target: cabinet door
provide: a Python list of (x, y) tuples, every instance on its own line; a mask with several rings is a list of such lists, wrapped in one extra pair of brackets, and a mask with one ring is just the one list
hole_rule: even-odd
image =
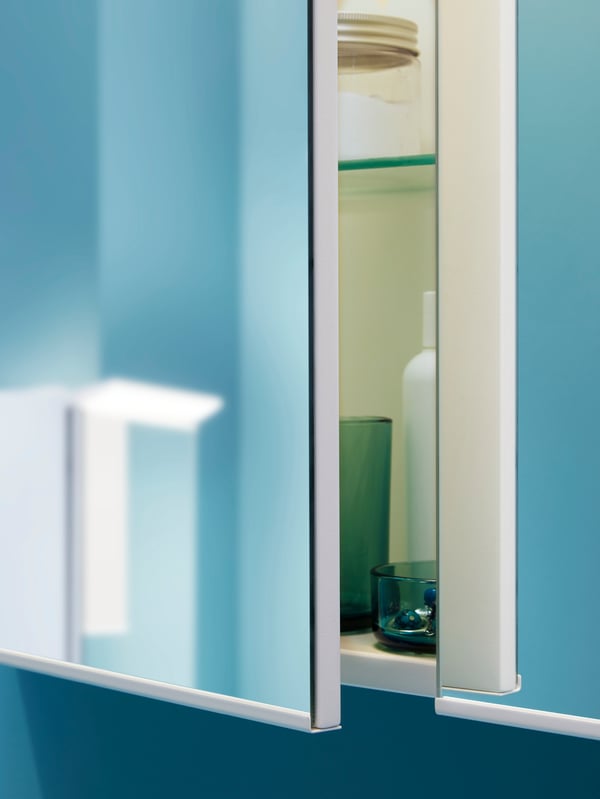
[(515, 129), (516, 3), (507, 0), (444, 2), (438, 4), (439, 36), (438, 67), (439, 185), (439, 463), (440, 686), (506, 694), (516, 688), (515, 533), (516, 438), (515, 423), (516, 322), (515, 299), (516, 269), (516, 192)]
[[(600, 705), (596, 683), (600, 634), (594, 620), (599, 549), (597, 532), (598, 416), (597, 343), (600, 335), (597, 308), (600, 291), (598, 270), (590, 257), (597, 237), (596, 201), (592, 191), (600, 170), (597, 157), (589, 157), (598, 134), (600, 114), (593, 72), (588, 67), (596, 48), (596, 31), (600, 19), (597, 7), (590, 2), (577, 3), (578, 48), (567, 66), (558, 64), (546, 45), (563, 20), (564, 5), (553, 0), (545, 4), (543, 17), (535, 3), (519, 2), (518, 62), (519, 132), (518, 414), (518, 658), (522, 684), (521, 691), (501, 699), (459, 693), (437, 701), (440, 712), (499, 723), (591, 738), (600, 738)], [(577, 130), (577, 144), (567, 165), (560, 169), (555, 159), (571, 130)], [(556, 96), (565, 98), (557, 120)]]
[[(337, 417), (335, 376), (329, 377), (327, 355), (313, 357), (312, 305), (335, 295), (335, 244), (327, 252), (312, 221), (313, 168), (321, 169), (315, 180), (335, 185), (335, 162), (328, 171), (313, 158), (311, 51), (320, 59), (308, 1), (225, 0), (216, 4), (196, 0), (6, 0), (0, 11), (0, 90), (4, 120), (0, 137), (0, 430), (2, 435), (0, 525), (1, 659), (3, 663), (301, 729), (335, 727), (339, 722), (339, 676), (337, 672), (337, 499), (325, 509), (315, 485), (315, 430), (319, 438), (317, 480), (337, 498)], [(335, 7), (329, 2), (320, 33), (329, 36), (329, 79), (335, 89)], [(335, 125), (313, 134), (335, 142)], [(328, 257), (331, 279), (320, 277), (322, 256)], [(314, 539), (315, 522), (327, 527), (324, 538)]]

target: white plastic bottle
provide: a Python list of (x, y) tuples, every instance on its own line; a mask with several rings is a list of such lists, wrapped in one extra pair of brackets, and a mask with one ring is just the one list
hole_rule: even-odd
[(436, 472), (436, 292), (425, 292), (423, 296), (423, 350), (407, 364), (403, 377), (403, 423), (407, 551), (409, 562), (436, 560), (436, 505), (437, 501)]

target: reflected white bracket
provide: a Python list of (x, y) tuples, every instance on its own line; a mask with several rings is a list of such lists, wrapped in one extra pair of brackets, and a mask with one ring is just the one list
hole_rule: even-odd
[(194, 434), (202, 423), (220, 411), (224, 403), (218, 396), (122, 380), (109, 380), (74, 393), (60, 387), (38, 387), (0, 391), (0, 418), (2, 502), (0, 506), (0, 540), (4, 540), (0, 562), (0, 637), (4, 649), (59, 660), (79, 660), (82, 635), (122, 634), (128, 630), (127, 545), (128, 511), (128, 425), (135, 424)]
[(72, 452), (72, 466), (74, 530), (73, 545), (77, 552), (75, 574), (74, 595), (82, 599), (73, 603), (73, 659), (79, 661), (80, 635), (116, 635), (126, 633), (130, 627), (128, 609), (128, 537), (129, 455), (128, 438), (130, 425), (141, 425), (194, 434), (201, 424), (223, 408), (223, 400), (217, 396), (119, 379), (111, 379), (81, 390), (73, 397)]
[(129, 625), (127, 575), (128, 479), (128, 436), (126, 423), (83, 413), (73, 418), (72, 480), (77, 489), (75, 502), (79, 511), (74, 518), (74, 539), (82, 548), (82, 574), (81, 583), (83, 611), (81, 635), (113, 635), (127, 633)]
[(110, 379), (90, 386), (78, 392), (74, 398), (74, 407), (81, 411), (99, 418), (110, 419), (123, 423), (145, 425), (167, 429), (193, 432), (205, 421), (221, 410), (224, 404), (223, 399), (214, 395), (121, 379)]

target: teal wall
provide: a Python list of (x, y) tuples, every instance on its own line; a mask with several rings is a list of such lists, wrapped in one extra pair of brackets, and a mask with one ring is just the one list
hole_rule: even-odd
[[(312, 736), (172, 705), (33, 675), (22, 675), (18, 681), (9, 671), (1, 679), (2, 721), (0, 728), (0, 796), (10, 799), (218, 799), (224, 797), (290, 799), (297, 797), (345, 797), (355, 799), (378, 795), (454, 797), (469, 798), (594, 796), (600, 777), (597, 742), (435, 717), (431, 701), (357, 689), (343, 690), (343, 730)], [(400, 773), (395, 782), (392, 774), (396, 768)]]
[(575, 0), (568, 4), (568, 19), (576, 44), (570, 57), (559, 65), (556, 50), (567, 6), (554, 0), (519, 0), (519, 223), (518, 444), (519, 452), (518, 505), (518, 655), (523, 691), (504, 701), (508, 704), (599, 718), (598, 661), (600, 654), (600, 627), (592, 616), (596, 601), (600, 544), (597, 494), (600, 475), (600, 312), (600, 260), (598, 256), (598, 185), (600, 178), (600, 94), (597, 89), (597, 40), (594, 32), (600, 30), (600, 7), (589, 0)]
[[(309, 736), (3, 668), (0, 673), (0, 796), (10, 799), (119, 799), (127, 797), (222, 797), (365, 796), (384, 789), (398, 795), (426, 791), (428, 795), (472, 797), (590, 795), (600, 780), (598, 745), (589, 741), (435, 717), (431, 701), (352, 689), (343, 690), (343, 729), (337, 733)], [(600, 17), (594, 0), (520, 0), (521, 21), (520, 60), (520, 335), (520, 534), (538, 542), (527, 569), (535, 581), (526, 601), (544, 609), (559, 593), (546, 580), (557, 580), (565, 568), (580, 568), (582, 555), (598, 564), (595, 478), (600, 472), (597, 417), (600, 382), (598, 367), (600, 272), (597, 255), (597, 186), (600, 181), (600, 158), (596, 144), (600, 127), (596, 74), (595, 39)], [(554, 563), (542, 559), (546, 540), (565, 542)], [(561, 57), (566, 24), (574, 46)], [(585, 546), (571, 544), (571, 534), (586, 531)], [(574, 615), (585, 612), (573, 596)], [(394, 781), (394, 768), (402, 774)]]

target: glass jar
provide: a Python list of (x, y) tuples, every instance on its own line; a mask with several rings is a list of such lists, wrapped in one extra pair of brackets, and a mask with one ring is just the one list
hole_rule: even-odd
[(376, 565), (387, 560), (389, 549), (390, 487), (392, 420), (385, 417), (345, 417), (340, 420), (340, 584), (341, 628), (343, 632), (369, 628), (371, 619), (370, 571)]
[(421, 153), (419, 104), (420, 98), (420, 68), (418, 43), (418, 28), (415, 23), (401, 18), (358, 13), (338, 12), (338, 90), (339, 160), (348, 160), (397, 157)]

